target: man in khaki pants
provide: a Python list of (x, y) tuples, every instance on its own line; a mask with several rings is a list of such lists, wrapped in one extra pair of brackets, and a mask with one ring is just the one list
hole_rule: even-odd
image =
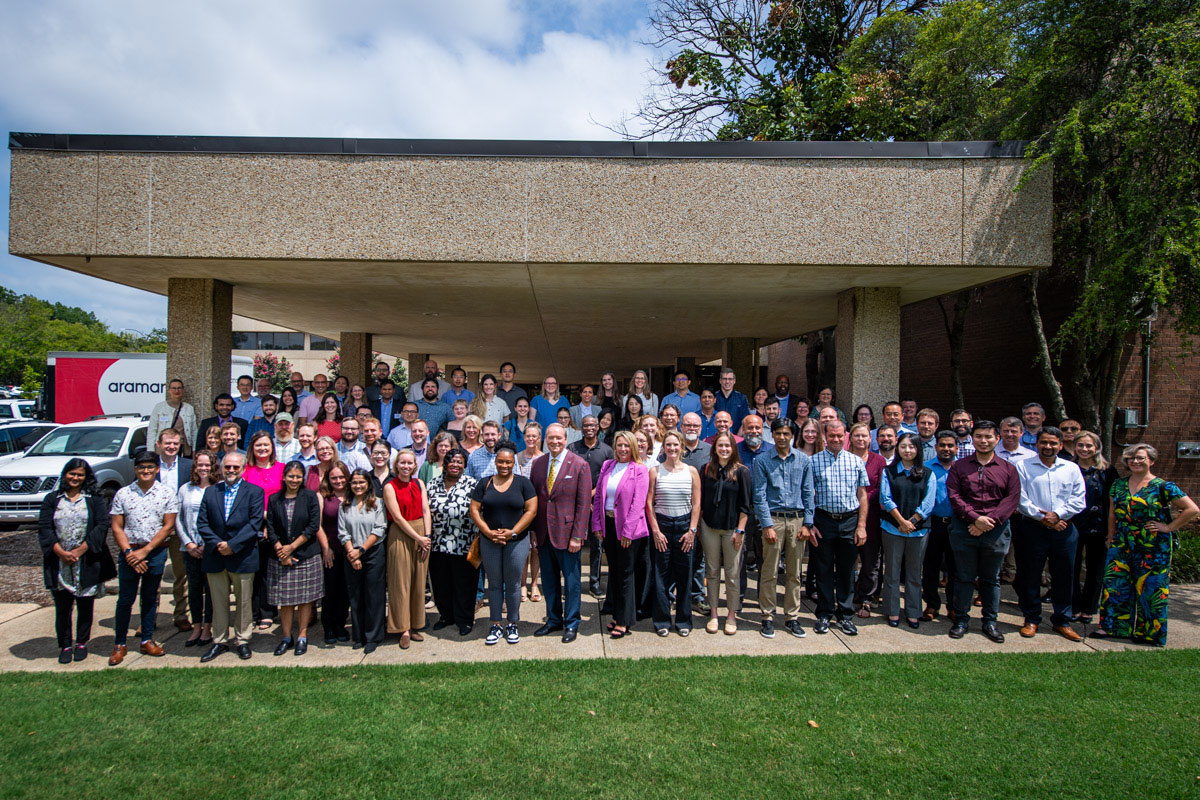
[(781, 552), (784, 556), (786, 577), (784, 600), (785, 627), (794, 637), (804, 638), (806, 634), (798, 621), (802, 588), (800, 564), (805, 541), (809, 539), (814, 513), (814, 492), (813, 475), (809, 456), (792, 446), (793, 432), (787, 420), (780, 417), (772, 422), (771, 433), (776, 447), (755, 459), (752, 472), (755, 515), (761, 528), (763, 554), (760, 569), (758, 598), (762, 616), (761, 636), (774, 638), (774, 615), (776, 604), (777, 566)]
[[(191, 480), (192, 459), (179, 456), (183, 437), (177, 429), (168, 427), (159, 431), (155, 444), (156, 450), (160, 457), (159, 482), (174, 492)], [(188, 621), (187, 581), (178, 532), (173, 532), (167, 542), (172, 573), (173, 619), (176, 628), (183, 632), (192, 631), (192, 624)]]
[(230, 626), (230, 590), (232, 586), (236, 602), (235, 647), (238, 656), (244, 660), (252, 657), (249, 645), (253, 622), (251, 604), (254, 577), (259, 565), (259, 537), (263, 530), (265, 507), (263, 489), (242, 479), (246, 456), (240, 453), (227, 453), (221, 463), (224, 480), (206, 489), (199, 511), (197, 527), (204, 544), (202, 567), (208, 578), (213, 604), (213, 646), (200, 660), (206, 662), (229, 650)]

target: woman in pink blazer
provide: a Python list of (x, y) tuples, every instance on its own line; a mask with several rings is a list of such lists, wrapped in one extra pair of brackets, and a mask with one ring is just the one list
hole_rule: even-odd
[(617, 639), (628, 635), (635, 620), (635, 566), (648, 539), (649, 531), (646, 515), (646, 500), (649, 484), (649, 470), (638, 461), (638, 449), (636, 440), (630, 431), (622, 431), (616, 435), (613, 447), (615, 459), (606, 461), (600, 471), (595, 489), (592, 518), (592, 531), (603, 543), (609, 562), (609, 594), (613, 599), (613, 621), (609, 627), (611, 638)]

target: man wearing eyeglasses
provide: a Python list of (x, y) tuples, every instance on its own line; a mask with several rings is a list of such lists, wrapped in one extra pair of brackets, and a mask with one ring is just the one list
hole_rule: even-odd
[(675, 392), (663, 398), (662, 405), (674, 405), (679, 409), (680, 419), (687, 413), (693, 413), (700, 414), (702, 409), (699, 397), (696, 393), (690, 391), (691, 377), (687, 371), (681, 369), (674, 372), (673, 381)]
[(235, 648), (239, 658), (246, 660), (252, 656), (249, 645), (252, 628), (251, 600), (254, 578), (259, 566), (258, 538), (263, 528), (265, 503), (262, 488), (242, 480), (245, 463), (244, 453), (226, 453), (221, 466), (224, 480), (206, 488), (199, 511), (197, 528), (204, 543), (202, 567), (208, 578), (213, 606), (213, 646), (201, 658), (201, 662), (208, 662), (230, 649), (230, 590), (232, 586), (236, 604)]

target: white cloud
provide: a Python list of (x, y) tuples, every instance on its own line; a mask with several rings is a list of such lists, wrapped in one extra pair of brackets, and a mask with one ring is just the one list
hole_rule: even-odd
[[(0, 35), (0, 122), (10, 130), (47, 132), (458, 138), (602, 139), (613, 135), (594, 122), (611, 123), (635, 108), (647, 82), (648, 49), (639, 44), (646, 14), (643, 0), (399, 0), (359, 0), (334, 4), (311, 0), (235, 3), (230, 0), (192, 4), (137, 1), (114, 3), (50, 0), (9, 7)], [(88, 307), (117, 327), (136, 327), (141, 310), (165, 318), (162, 298), (6, 257), (0, 259), (0, 281), (14, 289)], [(8, 163), (0, 167), (1, 192), (7, 192)]]

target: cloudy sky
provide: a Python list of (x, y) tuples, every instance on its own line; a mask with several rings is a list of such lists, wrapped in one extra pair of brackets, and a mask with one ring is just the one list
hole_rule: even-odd
[[(36, 3), (5, 2), (0, 45), (0, 126), (6, 131), (132, 134), (180, 134), (435, 138), (614, 139), (599, 123), (614, 123), (634, 109), (650, 81), (649, 64), (657, 55), (643, 45), (649, 0), (346, 0), (336, 3), (311, 0), (181, 3), (119, 1), (41, 0)], [(166, 298), (8, 256), (0, 253), (0, 283), (12, 290), (87, 308), (117, 329), (165, 326)], [(8, 236), (9, 157), (0, 158), (3, 240)]]

